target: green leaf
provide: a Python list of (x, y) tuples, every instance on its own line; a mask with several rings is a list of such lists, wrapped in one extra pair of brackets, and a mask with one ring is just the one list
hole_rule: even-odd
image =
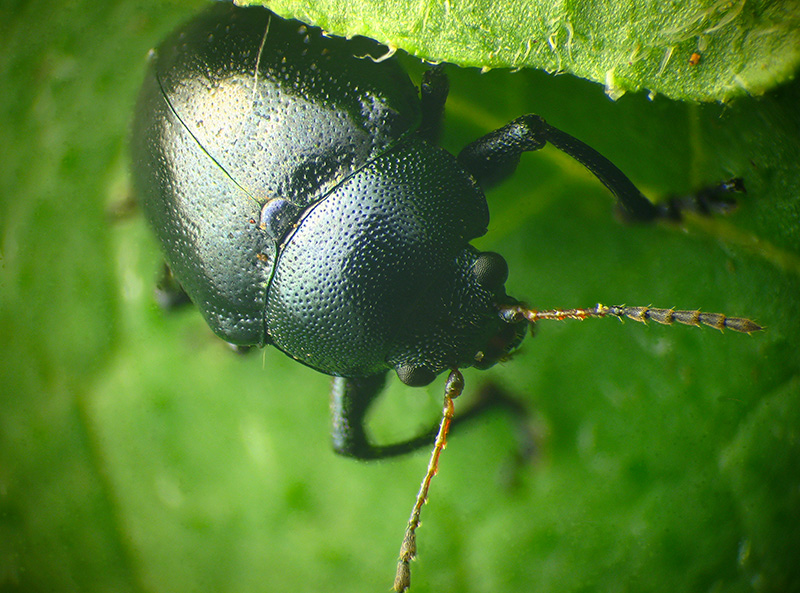
[(326, 31), (343, 36), (365, 35), (429, 61), (484, 68), (540, 68), (549, 72), (570, 73), (605, 85), (607, 94), (616, 100), (627, 91), (647, 90), (676, 99), (700, 101), (724, 101), (746, 94), (758, 95), (793, 77), (800, 62), (800, 4), (795, 0), (686, 0), (678, 2), (600, 2), (553, 2), (548, 0), (445, 2), (432, 1), (272, 0), (242, 0), (242, 4), (265, 4), (280, 15), (323, 27)]
[[(683, 225), (623, 226), (614, 221), (606, 190), (570, 159), (551, 148), (525, 156), (514, 178), (487, 196), (493, 220), (479, 247), (503, 253), (511, 268), (508, 291), (540, 308), (619, 303), (695, 308), (749, 316), (767, 328), (759, 335), (609, 321), (542, 325), (514, 359), (487, 372), (468, 372), (466, 400), (486, 380), (498, 381), (523, 401), (539, 440), (536, 458), (513, 471), (515, 421), (498, 412), (455, 433), (444, 453), (419, 532), (419, 559), (412, 564), (412, 592), (547, 591), (788, 591), (800, 589), (800, 516), (797, 420), (800, 413), (800, 174), (800, 83), (791, 83), (756, 99), (744, 97), (726, 106), (685, 104), (631, 94), (612, 104), (596, 85), (567, 76), (448, 68), (452, 86), (444, 144), (451, 151), (525, 112), (536, 112), (608, 155), (654, 200), (738, 175), (749, 188), (737, 212), (722, 218), (689, 220)], [(0, 591), (376, 591), (390, 588), (403, 529), (427, 461), (427, 452), (385, 463), (365, 464), (333, 456), (328, 443), (328, 379), (271, 350), (245, 357), (235, 355), (210, 333), (194, 310), (164, 315), (151, 298), (160, 256), (139, 212), (129, 210), (127, 131), (148, 48), (205, 4), (37, 1), (18, 4), (0, 24), (0, 424)], [(435, 420), (441, 400), (441, 380), (426, 389), (407, 389), (394, 381), (370, 424), (380, 439), (413, 432)], [(423, 67), (412, 58), (403, 58), (417, 81)]]

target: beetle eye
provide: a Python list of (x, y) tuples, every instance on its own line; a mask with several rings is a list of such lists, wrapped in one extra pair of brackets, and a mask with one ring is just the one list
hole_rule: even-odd
[(297, 217), (298, 212), (298, 208), (286, 200), (278, 198), (270, 200), (263, 206), (260, 217), (259, 226), (272, 240), (276, 242), (283, 238)]
[(509, 270), (506, 262), (502, 256), (493, 252), (483, 252), (478, 257), (473, 265), (472, 270), (476, 277), (478, 283), (483, 287), (491, 292), (495, 292), (502, 288), (508, 277)]

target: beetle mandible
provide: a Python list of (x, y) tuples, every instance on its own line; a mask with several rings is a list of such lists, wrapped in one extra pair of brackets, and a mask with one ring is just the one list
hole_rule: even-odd
[[(714, 314), (643, 307), (597, 307), (559, 311), (534, 311), (506, 294), (507, 265), (499, 254), (478, 251), (468, 243), (486, 232), (489, 216), (483, 191), (512, 174), (523, 152), (539, 150), (548, 142), (582, 163), (614, 194), (618, 208), (628, 220), (650, 221), (679, 214), (680, 205), (654, 206), (619, 169), (594, 150), (535, 115), (525, 115), (471, 143), (455, 157), (436, 145), (448, 89), (442, 68), (427, 70), (419, 92), (399, 64), (376, 41), (327, 37), (319, 29), (282, 19), (261, 7), (243, 8), (217, 3), (166, 39), (154, 53), (138, 102), (133, 129), (134, 183), (141, 205), (160, 242), (171, 271), (218, 337), (237, 345), (274, 346), (301, 363), (335, 377), (332, 396), (333, 442), (336, 452), (364, 459), (401, 454), (431, 442), (431, 432), (402, 442), (379, 446), (368, 441), (363, 425), (365, 414), (392, 369), (407, 386), (428, 385), (438, 374), (450, 370), (445, 397), (445, 411), (427, 474), (414, 508), (401, 553), (396, 589), (405, 590), (409, 583), (408, 563), (415, 553), (414, 530), (452, 418), (452, 400), (464, 386), (459, 367), (489, 368), (520, 345), (530, 325), (539, 320), (612, 316), (669, 323), (703, 324), (749, 333), (762, 329), (750, 320)], [(733, 182), (705, 195), (701, 208), (709, 205), (738, 183)]]

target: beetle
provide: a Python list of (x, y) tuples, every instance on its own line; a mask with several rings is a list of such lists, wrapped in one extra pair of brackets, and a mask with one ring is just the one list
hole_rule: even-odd
[(723, 315), (642, 307), (611, 307), (536, 312), (505, 293), (508, 266), (500, 254), (477, 251), (469, 242), (486, 233), (489, 217), (484, 191), (512, 174), (523, 152), (539, 150), (548, 142), (582, 163), (613, 193), (623, 217), (642, 222), (678, 217), (685, 207), (705, 209), (728, 203), (727, 192), (742, 188), (737, 180), (687, 201), (653, 205), (618, 168), (599, 153), (535, 115), (525, 115), (469, 144), (455, 157), (436, 145), (449, 85), (441, 67), (426, 71), (419, 90), (386, 48), (369, 39), (339, 39), (296, 21), (285, 20), (260, 7), (243, 8), (217, 3), (171, 35), (153, 53), (135, 112), (132, 142), (134, 185), (144, 212), (160, 243), (170, 270), (217, 335), (234, 345), (274, 346), (301, 363), (334, 377), (332, 396), (333, 447), (337, 453), (366, 460), (405, 453), (430, 442), (437, 428), (408, 440), (381, 446), (368, 441), (363, 418), (392, 369), (406, 386), (423, 386), (448, 370), (444, 412), (426, 477), (415, 505), (401, 553), (396, 590), (408, 588), (408, 563), (415, 553), (414, 532), (453, 414), (452, 400), (464, 389), (460, 367), (488, 368), (511, 354), (537, 320), (612, 316), (669, 323), (703, 324), (749, 333), (762, 329), (752, 321)]

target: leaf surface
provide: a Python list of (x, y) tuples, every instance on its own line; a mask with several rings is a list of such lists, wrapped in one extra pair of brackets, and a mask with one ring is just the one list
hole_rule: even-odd
[(518, 0), (508, 3), (489, 0), (407, 2), (403, 0), (379, 1), (325, 0), (257, 0), (243, 3), (264, 4), (281, 15), (317, 25), (334, 34), (346, 36), (363, 35), (431, 62), (445, 61), (463, 66), (486, 68), (536, 68), (552, 72), (569, 73), (603, 84), (610, 97), (617, 99), (626, 92), (644, 90), (674, 98), (698, 101), (724, 101), (746, 94), (758, 95), (793, 77), (800, 62), (800, 4), (795, 0), (685, 0), (678, 2), (599, 1), (577, 2), (554, 2), (546, 0)]
[[(443, 457), (419, 534), (419, 560), (412, 565), (413, 591), (577, 592), (586, 590), (689, 591), (783, 591), (800, 589), (796, 552), (800, 545), (800, 444), (798, 440), (800, 321), (800, 175), (800, 84), (792, 84), (724, 106), (686, 104), (634, 94), (610, 103), (598, 86), (569, 76), (448, 68), (452, 88), (443, 143), (451, 152), (524, 112), (535, 112), (597, 148), (622, 168), (654, 200), (734, 176), (744, 177), (748, 190), (731, 216), (654, 227), (622, 226), (613, 219), (609, 194), (587, 172), (552, 147), (524, 157), (514, 178), (487, 195), (493, 220), (479, 248), (501, 252), (511, 265), (508, 292), (540, 308), (619, 303), (696, 308), (752, 317), (767, 328), (758, 335), (608, 321), (541, 325), (514, 359), (487, 372), (467, 373), (468, 392), (487, 380), (499, 381), (531, 410), (538, 456), (513, 472), (515, 423), (504, 414), (492, 414), (454, 434)], [(160, 256), (139, 212), (129, 210), (127, 131), (148, 49), (202, 5), (114, 3), (21, 3), (0, 29), (0, 258), (0, 589), (7, 591), (265, 591), (387, 590), (403, 530), (428, 454), (368, 465), (334, 457), (328, 438), (328, 378), (295, 364), (273, 349), (242, 358), (215, 339), (194, 310), (165, 316), (151, 298)], [(370, 422), (376, 438), (389, 439), (429, 426), (439, 411), (442, 382), (415, 391), (393, 382)], [(415, 81), (424, 68), (407, 58)]]

